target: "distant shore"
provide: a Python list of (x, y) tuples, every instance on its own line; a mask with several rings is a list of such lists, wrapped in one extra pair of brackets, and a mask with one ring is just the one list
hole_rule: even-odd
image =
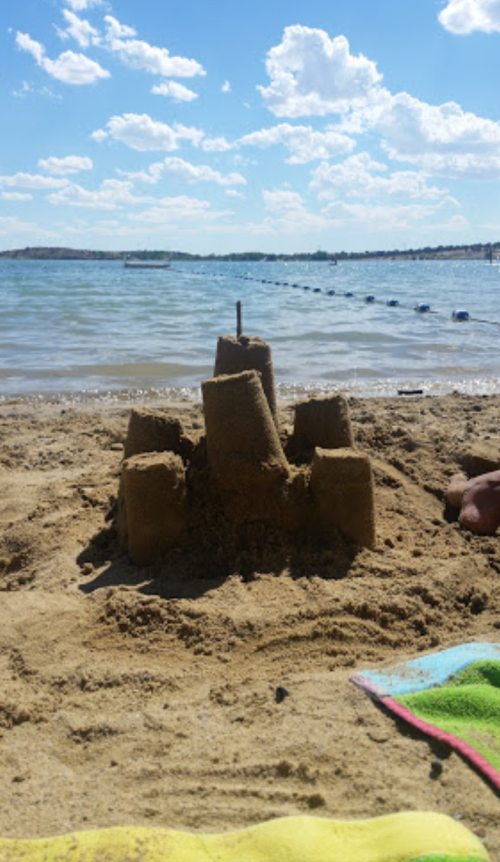
[(154, 250), (102, 251), (75, 249), (60, 247), (30, 247), (0, 252), (0, 259), (17, 260), (62, 260), (66, 261), (85, 260), (95, 261), (122, 260), (127, 256), (138, 260), (201, 261), (244, 262), (320, 262), (331, 264), (348, 261), (387, 260), (403, 261), (412, 260), (485, 260), (500, 259), (500, 242), (455, 246), (424, 247), (417, 249), (396, 249), (387, 251), (335, 252), (317, 251), (312, 253), (279, 254), (255, 252), (234, 253), (223, 255), (198, 255), (176, 251)]

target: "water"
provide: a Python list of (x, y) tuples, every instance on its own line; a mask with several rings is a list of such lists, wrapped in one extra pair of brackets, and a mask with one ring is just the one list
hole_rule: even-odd
[[(454, 390), (472, 393), (500, 392), (497, 348), (500, 331), (500, 266), (480, 261), (344, 262), (335, 267), (325, 263), (262, 262), (258, 263), (176, 263), (168, 270), (126, 270), (120, 262), (16, 261), (0, 260), (0, 398), (141, 398), (157, 394), (169, 399), (199, 397), (199, 383), (212, 375), (217, 336), (236, 332), (235, 302), (242, 300), (244, 334), (260, 336), (272, 345), (278, 395), (295, 397), (311, 391), (345, 391), (352, 394), (391, 395), (402, 389), (421, 389), (426, 393), (442, 393)], [(459, 324), (450, 320), (453, 309), (469, 310), (471, 321)], [(419, 314), (413, 310), (420, 301), (430, 304), (431, 313)], [(396, 298), (401, 305), (391, 308), (385, 303)], [(364, 301), (368, 293), (376, 296), (375, 304)]]

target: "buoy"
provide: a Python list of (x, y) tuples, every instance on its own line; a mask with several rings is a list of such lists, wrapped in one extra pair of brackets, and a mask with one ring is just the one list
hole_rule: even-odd
[(430, 305), (426, 303), (419, 303), (415, 306), (414, 310), (420, 313), (426, 313), (430, 311)]
[(465, 321), (469, 321), (470, 317), (469, 312), (465, 310), (460, 309), (452, 311), (452, 320), (460, 322)]
[(367, 303), (371, 303), (375, 302), (375, 296), (371, 294), (370, 294), (365, 297)]
[(387, 300), (387, 306), (391, 307), (395, 307), (399, 305), (399, 301), (395, 299), (389, 299), (391, 300)]
[(336, 292), (332, 289), (331, 289), (327, 291), (327, 295), (332, 296), (334, 296)]

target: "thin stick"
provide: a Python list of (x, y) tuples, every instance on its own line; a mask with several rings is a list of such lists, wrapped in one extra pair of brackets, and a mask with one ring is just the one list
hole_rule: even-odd
[(237, 319), (237, 338), (241, 337), (242, 333), (242, 305), (240, 301), (237, 301), (236, 305)]

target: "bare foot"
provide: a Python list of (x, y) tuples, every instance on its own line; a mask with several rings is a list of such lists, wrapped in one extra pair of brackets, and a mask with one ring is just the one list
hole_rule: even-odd
[(500, 469), (471, 479), (465, 484), (462, 501), (462, 505), (459, 518), (461, 526), (476, 534), (493, 535), (500, 524)]

